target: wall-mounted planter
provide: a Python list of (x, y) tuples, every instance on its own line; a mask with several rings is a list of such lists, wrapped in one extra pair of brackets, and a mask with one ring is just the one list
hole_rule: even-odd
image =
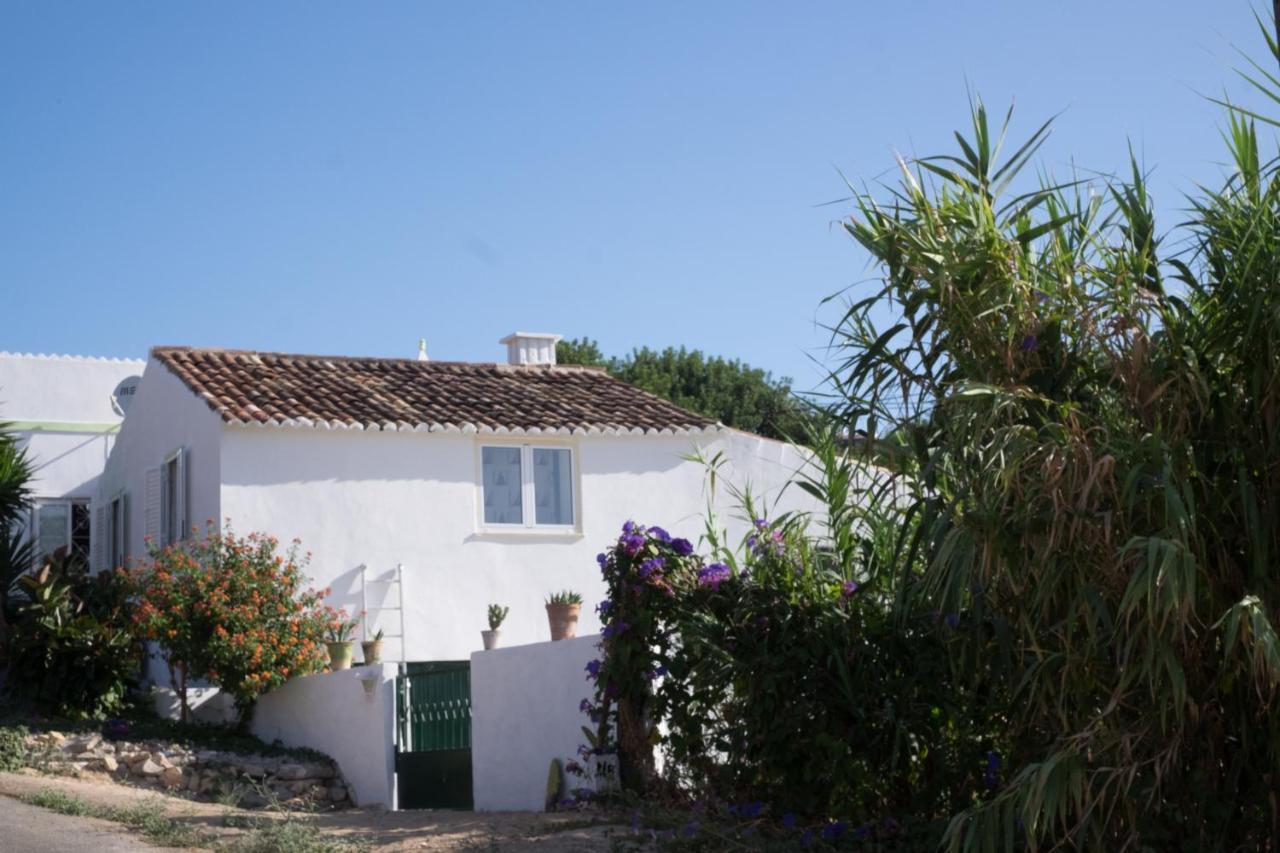
[(572, 638), (576, 637), (576, 630), (581, 604), (547, 604), (546, 609), (548, 617), (552, 642)]
[(483, 646), (484, 650), (491, 650), (498, 647), (500, 639), (501, 630), (494, 629), (490, 630), (485, 630), (481, 632), (482, 636)]
[(350, 669), (353, 658), (353, 642), (328, 642), (327, 646), (330, 659), (330, 669), (334, 671)]

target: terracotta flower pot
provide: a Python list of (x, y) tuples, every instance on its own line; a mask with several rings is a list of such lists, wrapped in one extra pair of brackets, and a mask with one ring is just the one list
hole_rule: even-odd
[(383, 640), (362, 641), (363, 664), (367, 665), (380, 662)]
[(546, 604), (546, 610), (548, 616), (552, 641), (557, 641), (576, 637), (576, 630), (581, 604)]
[(328, 642), (327, 646), (330, 659), (330, 669), (334, 671), (349, 669), (352, 663), (353, 655), (353, 642)]

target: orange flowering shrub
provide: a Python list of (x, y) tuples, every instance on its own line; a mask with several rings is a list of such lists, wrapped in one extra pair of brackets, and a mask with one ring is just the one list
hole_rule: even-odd
[(309, 589), (304, 571), (310, 555), (300, 555), (297, 540), (281, 555), (276, 538), (256, 532), (238, 538), (229, 528), (222, 533), (212, 524), (203, 538), (160, 548), (151, 546), (149, 559), (126, 573), (135, 599), (133, 618), (139, 634), (160, 644), (186, 717), (186, 678), (204, 678), (234, 698), (242, 725), (246, 723), (258, 696), (285, 683), (289, 678), (321, 670), (328, 661), (324, 637), (334, 618), (334, 610), (322, 603), (327, 591)]

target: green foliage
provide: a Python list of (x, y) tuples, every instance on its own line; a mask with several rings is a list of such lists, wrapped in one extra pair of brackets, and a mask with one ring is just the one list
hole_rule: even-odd
[[(1008, 774), (993, 794), (956, 803), (947, 838), (951, 849), (1265, 849), (1280, 822), (1275, 765), (1280, 752), (1280, 642), (1275, 631), (1280, 585), (1272, 564), (1280, 550), (1280, 308), (1280, 162), (1261, 150), (1252, 120), (1234, 111), (1227, 116), (1230, 173), (1218, 189), (1199, 189), (1178, 239), (1161, 238), (1140, 167), (1092, 192), (1076, 181), (1017, 191), (1017, 178), (1049, 131), (1045, 124), (1009, 156), (1001, 157), (1007, 122), (996, 131), (979, 102), (958, 154), (903, 163), (901, 186), (883, 199), (862, 195), (847, 229), (884, 271), (880, 288), (849, 305), (834, 334), (843, 357), (833, 374), (847, 428), (875, 435), (898, 430), (915, 459), (893, 484), (907, 510), (899, 532), (902, 566), (891, 592), (902, 625), (929, 611), (957, 614), (960, 627), (947, 657), (967, 691), (963, 713), (978, 729), (998, 720)], [(1280, 100), (1280, 80), (1261, 71), (1268, 92)], [(888, 329), (872, 320), (889, 312)]]
[(704, 355), (700, 350), (668, 348), (660, 351), (642, 348), (622, 358), (605, 359), (595, 341), (584, 338), (557, 343), (557, 362), (565, 364), (578, 364), (605, 367), (611, 375), (699, 414), (718, 420), (728, 426), (770, 437), (784, 439), (801, 437), (817, 418), (812, 407), (792, 394), (789, 378), (775, 379), (769, 372), (751, 367), (739, 361)]
[(498, 630), (506, 618), (509, 612), (509, 608), (498, 604), (490, 604), (488, 607), (487, 619), (490, 630)]
[(26, 738), (30, 732), (24, 725), (15, 726), (0, 726), (0, 772), (11, 772), (19, 770), (26, 766), (27, 754)]
[[(972, 692), (954, 676), (948, 651), (960, 625), (938, 613), (904, 615), (893, 610), (898, 513), (881, 494), (884, 482), (851, 458), (832, 431), (810, 436), (816, 463), (797, 484), (825, 504), (824, 524), (794, 514), (765, 519), (749, 494), (734, 491), (744, 517), (755, 521), (743, 543), (729, 544), (710, 517), (704, 540), (712, 548), (711, 563), (661, 529), (628, 523), (614, 547), (601, 556), (609, 596), (602, 608), (604, 654), (596, 673), (596, 698), (588, 709), (599, 726), (588, 745), (617, 744), (623, 786), (635, 792), (660, 792), (701, 801), (764, 802), (776, 817), (789, 812), (801, 820), (791, 839), (837, 815), (867, 827), (909, 814), (915, 818), (910, 831), (937, 842), (951, 813), (982, 794), (998, 773), (998, 740), (970, 712)], [(655, 742), (665, 751), (665, 780), (657, 779), (651, 754)], [(712, 482), (721, 483), (718, 459), (708, 460)]]
[(581, 594), (568, 590), (563, 590), (549, 595), (546, 600), (546, 604), (551, 605), (581, 605), (583, 600)]
[(119, 711), (124, 705), (129, 684), (135, 679), (141, 656), (125, 607), (125, 592), (113, 574), (90, 578), (82, 561), (63, 548), (51, 555), (39, 571), (18, 577), (18, 587), (24, 598), (11, 629), (11, 685), (21, 695), (65, 715), (97, 717)]
[(556, 343), (556, 359), (558, 364), (567, 364), (602, 367), (607, 367), (609, 362), (603, 354), (597, 341), (585, 337), (577, 339), (562, 340)]
[(33, 468), (23, 446), (5, 424), (0, 424), (0, 661), (7, 657), (10, 638), (9, 624), (17, 617), (17, 605), (14, 596), (18, 578), (32, 567), (34, 555), (23, 528), (29, 508), (30, 490)]

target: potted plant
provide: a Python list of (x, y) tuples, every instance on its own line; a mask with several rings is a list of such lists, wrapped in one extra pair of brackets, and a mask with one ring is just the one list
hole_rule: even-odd
[(383, 629), (379, 628), (371, 638), (362, 642), (363, 664), (368, 665), (380, 662), (383, 637)]
[(575, 637), (578, 618), (582, 602), (582, 596), (575, 592), (565, 590), (552, 594), (547, 598), (546, 607), (549, 622), (552, 642)]
[(330, 661), (330, 669), (334, 671), (349, 669), (352, 663), (353, 655), (353, 642), (351, 638), (359, 619), (348, 618), (344, 610), (340, 608), (333, 610), (326, 633), (327, 645)]
[(500, 635), (500, 627), (509, 612), (509, 608), (495, 603), (488, 606), (488, 620), (489, 630), (482, 631), (483, 649), (492, 650), (498, 646)]

